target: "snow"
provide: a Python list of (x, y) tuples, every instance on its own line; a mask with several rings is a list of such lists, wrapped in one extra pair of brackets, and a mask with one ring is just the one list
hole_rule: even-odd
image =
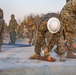
[[(32, 68), (36, 69), (35, 70), (39, 68), (40, 69), (41, 68), (45, 69), (46, 67), (48, 70), (48, 67), (52, 69), (52, 68), (57, 69), (55, 68), (60, 67), (59, 71), (61, 69), (62, 70), (65, 66), (67, 71), (69, 65), (69, 67), (72, 67), (68, 69), (72, 69), (72, 68), (76, 69), (76, 59), (66, 59), (66, 61), (65, 62), (61, 62), (59, 61), (60, 59), (59, 55), (58, 55), (55, 53), (54, 52), (50, 53), (51, 55), (52, 56), (56, 58), (56, 62), (51, 62), (36, 60), (31, 60), (28, 58), (34, 54), (34, 46), (26, 47), (17, 47), (10, 45), (3, 45), (2, 48), (2, 52), (0, 52), (0, 70), (4, 70), (17, 69)], [(16, 41), (18, 42), (16, 43), (28, 44), (28, 39), (20, 39)]]

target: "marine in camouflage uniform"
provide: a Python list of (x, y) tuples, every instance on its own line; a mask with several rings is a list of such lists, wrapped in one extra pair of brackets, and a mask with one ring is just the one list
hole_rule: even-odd
[(27, 21), (28, 25), (29, 37), (29, 44), (34, 44), (36, 36), (36, 26), (34, 20), (34, 18), (30, 17), (32, 18), (28, 19), (28, 23)]
[[(74, 40), (76, 38), (76, 20), (75, 20), (76, 19), (76, 14), (75, 14), (75, 11), (72, 10), (75, 10), (75, 8), (74, 9), (71, 8), (75, 7), (75, 2), (71, 0), (69, 0), (67, 1), (68, 3), (63, 7), (63, 9), (61, 10), (61, 12), (60, 12), (60, 21), (61, 21), (61, 25), (63, 26), (61, 27), (61, 31), (60, 31), (60, 37), (63, 35), (63, 37), (64, 37), (65, 34), (65, 39), (67, 41), (67, 43), (63, 40), (62, 39), (64, 39), (64, 38), (60, 38), (64, 42), (60, 42), (61, 44), (57, 44), (57, 45), (61, 45), (61, 47), (63, 47), (64, 46), (64, 48), (62, 48), (62, 50), (59, 49), (60, 47), (58, 46), (57, 49), (54, 51), (60, 55), (61, 51), (65, 52), (65, 50), (68, 50), (68, 52), (67, 52), (67, 56), (66, 56), (67, 58), (76, 58), (76, 55), (73, 54), (74, 51), (73, 51), (73, 43), (74, 43)], [(64, 55), (61, 56), (62, 59), (64, 57)], [(64, 31), (64, 35), (63, 35), (63, 31)], [(61, 41), (59, 40), (58, 42)], [(51, 39), (51, 41), (53, 40)], [(65, 44), (66, 44), (66, 47)], [(51, 46), (48, 46), (51, 47)], [(51, 44), (50, 45), (51, 45)], [(75, 45), (75, 44), (74, 44)]]
[(69, 0), (63, 8), (60, 13), (61, 19), (61, 23), (63, 27), (64, 25), (63, 30), (64, 30), (67, 42), (68, 51), (67, 58), (76, 58), (76, 57), (72, 52), (73, 48), (72, 47), (73, 42), (74, 44), (74, 40), (76, 37), (75, 33), (76, 35), (76, 0)]
[[(48, 58), (50, 56), (50, 52), (54, 46), (56, 42), (57, 44), (58, 42), (58, 47), (60, 50), (61, 56), (60, 60), (62, 61), (66, 61), (65, 60), (63, 56), (64, 56), (64, 51), (62, 46), (61, 48), (61, 40), (63, 42), (64, 40), (63, 41), (60, 37), (60, 31), (52, 35), (51, 33), (52, 37), (47, 46), (46, 47), (45, 36), (46, 32), (48, 32), (47, 26), (47, 22), (51, 17), (55, 17), (59, 18), (59, 15), (55, 13), (51, 13), (46, 15), (45, 16), (42, 20), (38, 28), (38, 32), (37, 41), (35, 47), (35, 52), (36, 54), (31, 57), (30, 58), (30, 59), (37, 58), (40, 56), (41, 48), (43, 48), (43, 50), (45, 50), (47, 47), (47, 51), (46, 52), (44, 51), (44, 57)], [(63, 43), (62, 43), (62, 44), (63, 44)]]
[[(64, 38), (63, 31), (64, 31), (67, 42), (68, 52), (67, 57), (70, 58), (76, 58), (76, 57), (72, 52), (72, 45), (74, 41), (75, 37), (76, 29), (76, 24), (75, 26), (76, 20), (75, 22), (76, 16), (76, 9), (75, 11), (76, 5), (76, 0), (71, 0), (73, 1), (68, 1), (68, 2), (63, 8), (60, 13), (61, 28), (60, 31), (54, 34), (53, 35), (51, 41), (50, 40), (48, 47), (47, 45), (48, 50), (47, 54), (45, 51), (44, 56), (46, 56), (44, 57), (49, 56), (49, 50), (50, 52), (56, 42), (58, 43), (58, 46), (60, 54), (60, 59), (61, 61), (65, 61), (65, 59), (64, 52), (65, 54), (64, 45)], [(46, 46), (42, 43), (45, 43), (45, 41), (42, 41), (45, 39), (45, 35), (44, 34), (46, 33), (47, 29), (46, 25), (47, 23), (47, 19), (45, 23), (45, 21), (41, 22), (43, 25), (40, 24), (38, 36), (37, 42), (35, 48), (36, 55), (35, 53), (35, 55), (30, 58), (32, 58), (36, 56), (37, 58), (40, 54), (40, 50), (42, 46), (43, 48), (43, 50)]]
[(13, 13), (11, 16), (11, 19), (9, 23), (10, 36), (10, 42), (11, 40), (10, 44), (15, 44), (16, 38), (16, 31), (18, 24), (16, 20), (15, 21), (15, 17)]
[(0, 51), (1, 53), (1, 48), (3, 41), (3, 35), (4, 23), (3, 15), (3, 11), (0, 7)]

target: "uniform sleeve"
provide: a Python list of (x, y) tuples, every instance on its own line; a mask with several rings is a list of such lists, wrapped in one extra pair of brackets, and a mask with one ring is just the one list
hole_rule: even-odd
[(15, 29), (17, 29), (18, 24), (16, 20), (15, 21)]

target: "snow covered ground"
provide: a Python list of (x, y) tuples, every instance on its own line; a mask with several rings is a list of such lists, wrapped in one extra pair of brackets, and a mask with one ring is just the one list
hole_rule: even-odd
[[(11, 45), (3, 45), (2, 48), (2, 52), (0, 54), (0, 75), (22, 75), (20, 74), (25, 75), (76, 75), (76, 59), (66, 59), (66, 60), (65, 62), (61, 62), (59, 61), (60, 57), (56, 54), (53, 52), (52, 51), (51, 56), (55, 57), (56, 58), (56, 62), (49, 62), (37, 60), (29, 60), (29, 57), (33, 55), (34, 53), (34, 46), (24, 47), (19, 47)], [(28, 42), (28, 39), (20, 39), (15, 43), (26, 44), (27, 46)], [(8, 43), (9, 41), (4, 40), (4, 42)]]

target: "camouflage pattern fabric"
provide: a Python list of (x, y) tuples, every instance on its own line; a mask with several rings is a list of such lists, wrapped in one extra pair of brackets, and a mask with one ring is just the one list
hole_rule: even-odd
[(2, 19), (0, 19), (0, 50), (3, 42), (3, 34), (4, 24), (4, 20)]
[(0, 18), (3, 18), (3, 11), (0, 7)]
[(12, 21), (13, 20), (10, 20), (9, 25), (10, 32), (14, 32), (16, 29), (18, 25), (16, 20)]
[(13, 15), (11, 15), (11, 19), (9, 23), (10, 35), (10, 39), (12, 44), (15, 44), (16, 38), (16, 30), (18, 25), (16, 20), (15, 19)]
[(28, 19), (28, 25), (29, 37), (29, 43), (32, 44), (30, 43), (34, 44), (36, 36), (36, 26), (33, 18), (29, 18), (31, 19)]
[(61, 23), (65, 32), (66, 39), (67, 41), (67, 45), (69, 50), (72, 50), (72, 45), (74, 41), (74, 40), (76, 37), (75, 33), (76, 35), (76, 0), (72, 0), (68, 2), (63, 8), (60, 13), (61, 19)]
[[(37, 43), (36, 41), (35, 50), (36, 54), (40, 54), (41, 48), (43, 48), (43, 49), (47, 47), (49, 52), (50, 52), (55, 44), (56, 43), (58, 43), (58, 47), (59, 47), (61, 53), (64, 53), (64, 51), (62, 51), (63, 47), (61, 49), (61, 43), (59, 43), (63, 40), (61, 39), (60, 38), (60, 31), (52, 35), (51, 33), (52, 37), (52, 39), (50, 36), (51, 40), (49, 40), (49, 42), (47, 46), (46, 47), (45, 36), (46, 32), (48, 32), (47, 25), (48, 18), (49, 20), (51, 17), (55, 17), (59, 18), (58, 14), (54, 13), (51, 13), (46, 15), (45, 16), (42, 20), (38, 28)], [(51, 14), (51, 15), (50, 16), (50, 14)]]
[(0, 50), (1, 52), (1, 48), (3, 41), (3, 35), (4, 23), (3, 15), (3, 11), (0, 7)]
[[(57, 17), (55, 15), (51, 16), (48, 15), (44, 18), (42, 20), (38, 28), (37, 42), (36, 43), (35, 48), (35, 52), (36, 54), (40, 54), (41, 50), (42, 47), (43, 49), (47, 48), (48, 52), (50, 52), (55, 44), (56, 42), (57, 44), (59, 49), (60, 55), (60, 59), (61, 61), (65, 61), (65, 59), (64, 52), (65, 54), (64, 46), (65, 38), (67, 41), (67, 45), (69, 50), (72, 50), (72, 44), (75, 38), (76, 30), (76, 0), (71, 0), (66, 3), (68, 4), (65, 4), (65, 5), (61, 11), (59, 15), (60, 16), (56, 18), (59, 18), (61, 23), (61, 27), (59, 31), (59, 32), (56, 33), (52, 35), (52, 36), (51, 40), (50, 40), (48, 45), (46, 47), (45, 37), (46, 32), (48, 31), (47, 27), (47, 23), (48, 19), (52, 17)], [(46, 54), (44, 53), (44, 55), (48, 55)]]
[(28, 30), (35, 30), (36, 28), (36, 26), (33, 18), (32, 18), (28, 20)]

